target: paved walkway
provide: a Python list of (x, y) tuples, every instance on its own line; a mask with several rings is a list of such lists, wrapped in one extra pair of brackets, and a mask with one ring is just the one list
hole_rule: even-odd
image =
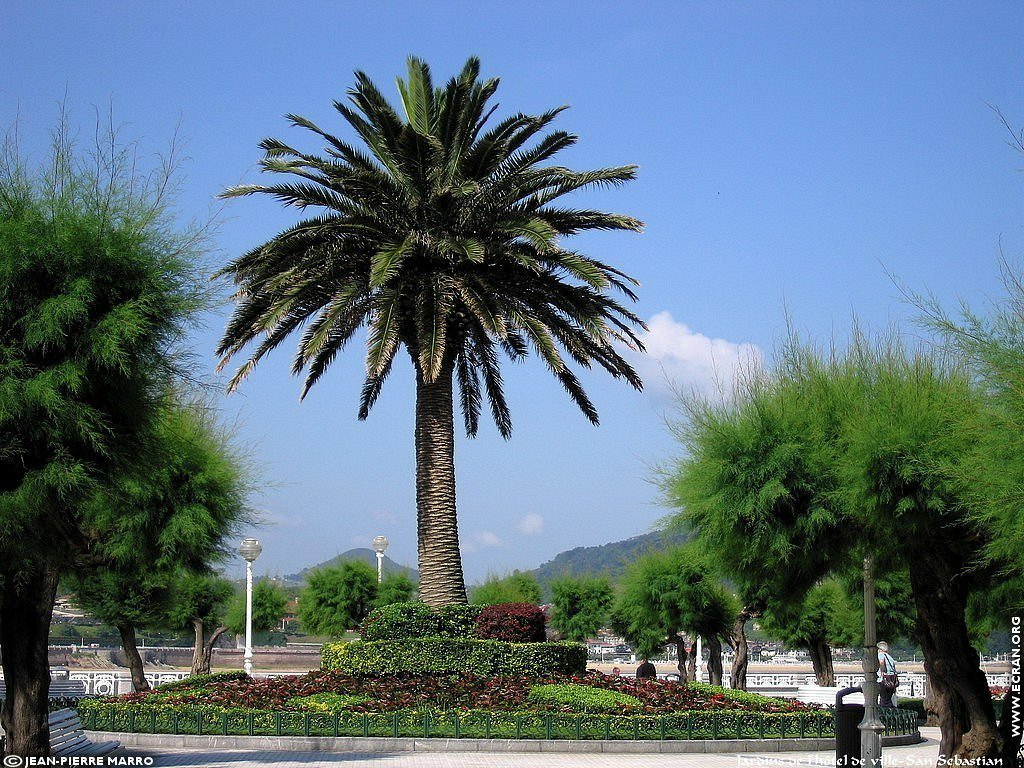
[[(614, 754), (528, 753), (436, 753), (429, 752), (379, 753), (266, 752), (246, 750), (210, 752), (180, 749), (129, 750), (129, 755), (147, 755), (154, 758), (154, 768), (166, 766), (203, 766), (207, 768), (238, 768), (242, 766), (271, 766), (275, 768), (293, 768), (324, 765), (340, 765), (349, 768), (535, 768), (541, 764), (546, 768), (682, 768), (735, 768), (763, 766), (834, 766), (834, 752), (801, 752), (718, 754)], [(883, 755), (884, 765), (930, 768), (936, 765), (938, 749), (938, 728), (921, 728), (926, 741), (912, 746), (887, 748)]]

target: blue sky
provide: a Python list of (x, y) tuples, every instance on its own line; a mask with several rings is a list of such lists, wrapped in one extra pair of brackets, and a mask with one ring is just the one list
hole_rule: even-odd
[[(40, 156), (63, 99), (87, 138), (98, 110), (112, 108), (116, 121), (150, 154), (163, 150), (179, 124), (188, 157), (179, 205), (183, 219), (207, 216), (219, 191), (240, 181), (257, 182), (258, 141), (270, 135), (315, 151), (317, 144), (281, 117), (290, 111), (344, 133), (332, 107), (363, 69), (390, 95), (409, 53), (426, 58), (440, 82), (477, 54), (487, 76), (501, 76), (500, 114), (570, 105), (557, 124), (582, 139), (561, 161), (578, 168), (637, 163), (640, 179), (623, 188), (580, 195), (576, 202), (637, 216), (647, 223), (644, 234), (594, 234), (575, 245), (641, 279), (639, 315), (652, 319), (648, 357), (636, 361), (648, 384), (643, 395), (597, 374), (582, 377), (602, 416), (602, 427), (592, 428), (537, 360), (505, 370), (516, 433), (507, 443), (487, 424), (476, 440), (459, 440), (457, 460), (459, 505), (468, 579), (537, 565), (563, 550), (621, 539), (646, 531), (663, 515), (650, 469), (676, 452), (664, 424), (672, 409), (664, 375), (683, 387), (711, 387), (713, 367), (726, 377), (739, 356), (767, 355), (783, 332), (787, 308), (798, 328), (816, 337), (845, 339), (855, 312), (863, 326), (882, 327), (914, 317), (885, 271), (916, 289), (932, 291), (951, 307), (961, 297), (979, 305), (999, 294), (998, 256), (1024, 256), (1024, 158), (1013, 153), (992, 104), (1024, 126), (1024, 7), (1017, 3), (444, 2), (7, 2), (0, 31), (0, 126), (18, 123), (24, 148)], [(270, 523), (257, 532), (265, 546), (257, 571), (286, 573), (387, 534), (394, 560), (415, 564), (411, 370), (397, 367), (368, 422), (355, 420), (363, 357), (354, 346), (299, 405), (299, 382), (288, 375), (291, 348), (265, 360), (237, 394), (221, 400), (224, 419), (236, 425), (267, 485), (252, 501)], [(266, 239), (296, 219), (271, 202), (249, 199), (228, 203), (212, 243), (211, 267)], [(212, 349), (228, 313), (225, 306), (193, 335), (199, 374), (214, 379)]]

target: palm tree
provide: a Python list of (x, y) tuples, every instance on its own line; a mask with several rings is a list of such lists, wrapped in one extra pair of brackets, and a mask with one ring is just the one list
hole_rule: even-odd
[(434, 88), (427, 64), (410, 57), (407, 80), (397, 79), (405, 119), (401, 118), (366, 75), (358, 72), (347, 103), (333, 104), (366, 146), (359, 148), (325, 132), (304, 117), (287, 115), (292, 124), (312, 131), (326, 142), (325, 155), (308, 155), (275, 139), (263, 140), (262, 170), (292, 177), (280, 184), (239, 186), (225, 191), (225, 197), (265, 193), (289, 205), (324, 209), (236, 259), (221, 271), (237, 283), (236, 307), (220, 343), (221, 367), (255, 340), (260, 340), (228, 386), (235, 389), (262, 357), (303, 326), (292, 372), (305, 374), (303, 397), (362, 326), (367, 326), (366, 371), (358, 418), (366, 418), (402, 346), (409, 352), (416, 375), (415, 433), (417, 520), (421, 598), (432, 606), (465, 602), (455, 500), (453, 390), (457, 380), (466, 433), (475, 436), (484, 395), (501, 436), (510, 437), (511, 419), (503, 393), (500, 356), (519, 361), (533, 349), (593, 424), (599, 416), (564, 357), (588, 369), (593, 362), (640, 390), (642, 382), (614, 345), (643, 349), (634, 331), (644, 323), (608, 293), (613, 288), (634, 302), (636, 281), (615, 268), (562, 246), (560, 238), (588, 230), (641, 230), (638, 219), (592, 210), (557, 207), (551, 203), (574, 190), (620, 184), (635, 177), (635, 165), (581, 172), (543, 163), (578, 139), (563, 131), (543, 132), (564, 107), (536, 116), (515, 114), (485, 130), (497, 105), (489, 105), (499, 80), (479, 80), (479, 61), (474, 57), (442, 88)]

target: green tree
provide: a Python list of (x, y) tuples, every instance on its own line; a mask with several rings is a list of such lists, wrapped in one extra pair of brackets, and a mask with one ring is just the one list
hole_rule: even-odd
[(714, 576), (711, 562), (694, 546), (685, 545), (641, 557), (632, 564), (625, 574), (612, 616), (612, 626), (629, 641), (643, 657), (652, 657), (670, 643), (676, 646), (679, 672), (686, 679), (695, 679), (696, 658), (687, 651), (687, 635), (704, 637), (709, 649), (709, 681), (719, 686), (722, 682), (722, 640), (729, 637), (733, 622), (739, 610), (734, 598)]
[(245, 498), (250, 485), (248, 471), (212, 410), (198, 400), (182, 403), (180, 394), (170, 394), (136, 462), (108, 479), (92, 496), (90, 517), (108, 533), (93, 549), (95, 558), (77, 569), (69, 585), (84, 610), (118, 629), (136, 691), (148, 690), (141, 657), (135, 644), (135, 629), (159, 624), (169, 593), (169, 586), (179, 568), (208, 569), (223, 553), (224, 543), (248, 517)]
[(212, 652), (217, 641), (228, 628), (224, 623), (225, 612), (229, 603), (236, 593), (231, 581), (215, 575), (182, 570), (177, 573), (172, 581), (168, 607), (161, 622), (167, 629), (192, 631), (195, 637), (191, 675), (209, 674), (211, 670)]
[(780, 641), (789, 648), (801, 648), (808, 651), (818, 686), (831, 687), (836, 684), (831, 648), (840, 644), (849, 631), (849, 619), (851, 612), (847, 604), (848, 594), (836, 580), (826, 580), (811, 588), (801, 600), (774, 600), (762, 613), (761, 628), (770, 637)]
[[(261, 579), (254, 586), (252, 596), (252, 631), (262, 633), (273, 631), (277, 627), (284, 615), (289, 597), (281, 586), (267, 579)], [(246, 597), (244, 592), (239, 592), (230, 603), (224, 623), (229, 631), (237, 635), (244, 635), (246, 626)]]
[(856, 336), (848, 352), (826, 355), (794, 339), (782, 350), (774, 370), (748, 378), (735, 399), (727, 403), (688, 402), (688, 419), (678, 431), (687, 454), (665, 483), (684, 520), (744, 590), (757, 584), (777, 598), (800, 602), (823, 577), (847, 574), (869, 555), (880, 574), (907, 571), (917, 616), (916, 637), (922, 647), (942, 730), (941, 754), (950, 755), (962, 750), (975, 758), (999, 752), (988, 687), (971, 644), (964, 612), (971, 593), (986, 586), (997, 571), (978, 560), (993, 532), (979, 525), (964, 494), (958, 465), (978, 449), (976, 435), (984, 401), (967, 374), (947, 360), (908, 351), (892, 338), (874, 342)]
[(218, 349), (223, 365), (253, 342), (259, 342), (230, 383), (234, 389), (268, 352), (305, 325), (292, 370), (305, 373), (305, 394), (360, 328), (368, 327), (365, 381), (359, 409), (360, 419), (367, 417), (401, 348), (409, 353), (416, 377), (415, 436), (418, 551), (421, 599), (432, 606), (466, 602), (455, 497), (454, 387), (457, 381), (466, 433), (474, 436), (485, 398), (501, 436), (510, 437), (511, 423), (500, 372), (500, 355), (522, 360), (532, 348), (584, 413), (596, 425), (598, 414), (566, 359), (588, 368), (594, 363), (639, 389), (642, 382), (615, 345), (642, 347), (633, 329), (644, 325), (611, 291), (635, 301), (635, 281), (619, 270), (562, 245), (564, 237), (593, 230), (640, 230), (642, 223), (630, 217), (555, 205), (564, 195), (586, 188), (618, 185), (635, 177), (634, 165), (579, 172), (545, 162), (577, 140), (563, 131), (544, 133), (562, 108), (534, 116), (516, 114), (490, 126), (497, 79), (479, 80), (479, 61), (473, 57), (444, 87), (435, 88), (427, 64), (410, 57), (407, 80), (398, 80), (403, 119), (363, 72), (349, 93), (350, 104), (334, 105), (365, 147), (358, 148), (294, 114), (289, 119), (327, 143), (326, 155), (306, 154), (276, 139), (263, 140), (263, 170), (288, 177), (280, 184), (236, 187), (227, 196), (266, 194), (294, 207), (322, 209), (322, 214), (302, 221), (230, 263), (222, 272), (235, 280), (237, 306)]
[(144, 570), (100, 567), (90, 570), (87, 575), (78, 573), (68, 581), (68, 587), (74, 593), (77, 604), (89, 615), (118, 630), (131, 675), (133, 688), (137, 692), (151, 690), (145, 675), (143, 660), (138, 649), (136, 629), (160, 625), (169, 607), (170, 584), (168, 574), (162, 572), (148, 573)]
[(90, 517), (87, 501), (97, 483), (137, 457), (163, 390), (174, 372), (176, 347), (184, 322), (201, 304), (194, 272), (198, 243), (167, 216), (166, 175), (153, 175), (156, 186), (137, 174), (133, 152), (97, 148), (90, 157), (75, 152), (67, 125), (59, 127), (47, 165), (36, 172), (20, 161), (10, 142), (0, 154), (0, 539), (0, 571), (4, 577), (0, 621), (6, 700), (0, 717), (11, 753), (26, 756), (48, 755), (47, 694), (49, 683), (47, 640), (57, 583), (72, 564), (93, 558), (92, 548), (108, 533)]
[(309, 574), (306, 588), (299, 597), (298, 614), (301, 624), (307, 632), (316, 635), (340, 637), (348, 630), (358, 627), (373, 607), (377, 592), (376, 571), (372, 566), (361, 561), (345, 561), (337, 566), (320, 568)]
[(532, 574), (517, 571), (505, 577), (491, 576), (482, 584), (474, 588), (471, 593), (471, 602), (475, 605), (489, 605), (521, 602), (537, 605), (541, 604), (541, 588)]
[(551, 619), (551, 624), (565, 640), (581, 641), (596, 635), (597, 631), (606, 625), (609, 619), (613, 598), (611, 585), (606, 578), (587, 576), (565, 577), (551, 581), (553, 613)]
[(374, 607), (380, 607), (391, 604), (411, 602), (415, 601), (417, 585), (406, 575), (402, 573), (388, 574), (377, 587)]

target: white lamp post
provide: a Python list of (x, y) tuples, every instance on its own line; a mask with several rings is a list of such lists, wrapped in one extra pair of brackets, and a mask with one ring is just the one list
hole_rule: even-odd
[(862, 664), (865, 679), (861, 685), (865, 703), (865, 710), (862, 722), (858, 726), (861, 733), (861, 754), (862, 764), (868, 768), (880, 768), (882, 761), (881, 735), (885, 727), (879, 717), (879, 684), (877, 678), (879, 663), (876, 635), (874, 563), (870, 556), (864, 559), (864, 593), (865, 633), (864, 652)]
[(253, 574), (252, 567), (253, 563), (259, 556), (262, 551), (262, 546), (256, 538), (245, 538), (239, 548), (239, 554), (246, 560), (246, 622), (244, 659), (243, 666), (246, 674), (251, 675), (253, 670), (252, 657), (252, 606)]
[(376, 555), (377, 561), (377, 579), (378, 583), (382, 583), (382, 566), (384, 554), (388, 546), (388, 540), (385, 536), (381, 535), (375, 537), (372, 542), (372, 545)]

